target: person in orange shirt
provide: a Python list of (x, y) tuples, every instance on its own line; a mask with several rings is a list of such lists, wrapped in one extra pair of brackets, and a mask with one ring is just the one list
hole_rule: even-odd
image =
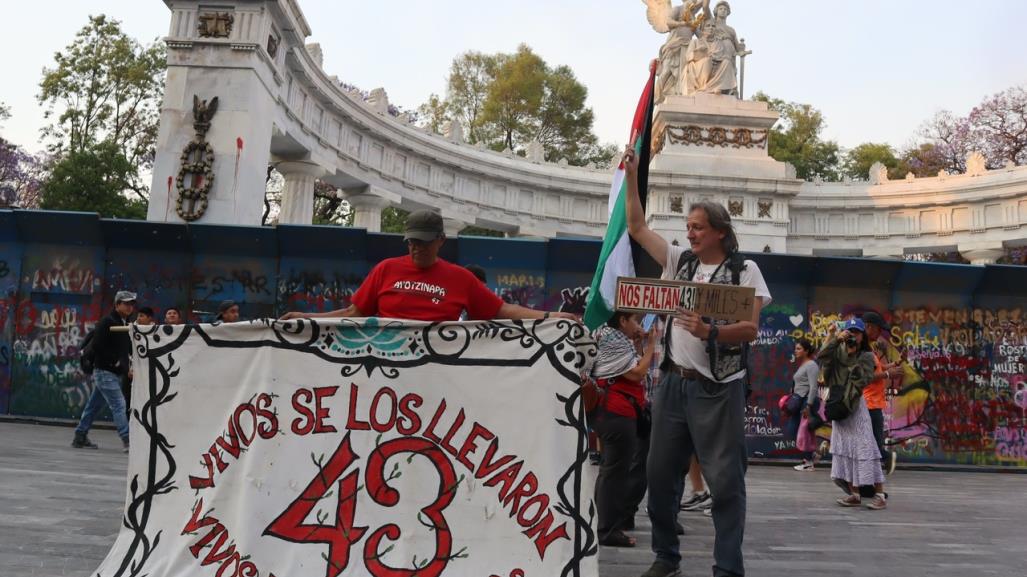
[(866, 334), (871, 344), (875, 359), (875, 370), (874, 379), (863, 389), (863, 396), (869, 411), (875, 438), (882, 456), (882, 464), (887, 474), (894, 472), (897, 458), (896, 453), (887, 450), (885, 443), (884, 422), (883, 410), (887, 407), (887, 403), (885, 390), (890, 379), (901, 374), (902, 370), (898, 363), (887, 363), (882, 359), (883, 350), (877, 341), (890, 330), (883, 318), (877, 312), (869, 311), (861, 315), (866, 327)]

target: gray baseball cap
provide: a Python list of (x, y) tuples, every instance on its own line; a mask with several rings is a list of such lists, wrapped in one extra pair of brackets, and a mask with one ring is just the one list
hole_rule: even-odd
[(137, 294), (126, 290), (117, 291), (114, 299), (114, 303), (116, 304), (124, 302), (133, 302), (137, 300)]
[(443, 235), (444, 231), (442, 216), (430, 210), (420, 210), (412, 213), (408, 216), (405, 228), (404, 236), (404, 240), (408, 240), (412, 239), (427, 242), (433, 241)]

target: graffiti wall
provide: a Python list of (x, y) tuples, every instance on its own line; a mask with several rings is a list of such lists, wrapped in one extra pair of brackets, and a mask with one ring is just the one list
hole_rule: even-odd
[[(168, 306), (180, 307), (191, 321), (211, 321), (221, 300), (238, 301), (244, 317), (276, 316), (290, 310), (323, 311), (344, 308), (374, 263), (406, 252), (401, 237), (333, 227), (255, 228), (103, 221), (86, 214), (0, 211), (0, 413), (76, 419), (92, 388), (77, 367), (81, 341), (100, 318), (111, 311), (114, 291), (128, 289), (139, 293), (140, 304), (156, 308), (159, 317)], [(754, 254), (775, 299), (763, 312), (759, 336), (750, 359), (753, 392), (746, 407), (750, 454), (772, 458), (797, 459), (794, 441), (785, 438), (777, 400), (792, 388), (794, 341), (804, 337), (820, 344), (832, 323), (873, 309), (892, 325), (880, 341), (889, 356), (902, 364), (903, 374), (891, 381), (887, 422), (892, 446), (906, 462), (1027, 467), (1027, 302), (1027, 267), (982, 267)], [(549, 310), (583, 313), (601, 244), (595, 241), (562, 239), (540, 241), (461, 237), (444, 245), (442, 257), (460, 264), (484, 267), (489, 287), (508, 302)]]

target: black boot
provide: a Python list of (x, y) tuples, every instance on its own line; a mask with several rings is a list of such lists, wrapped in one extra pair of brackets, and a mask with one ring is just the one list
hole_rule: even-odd
[(96, 449), (99, 447), (89, 439), (86, 433), (82, 433), (76, 432), (73, 440), (71, 444), (72, 448), (83, 448)]

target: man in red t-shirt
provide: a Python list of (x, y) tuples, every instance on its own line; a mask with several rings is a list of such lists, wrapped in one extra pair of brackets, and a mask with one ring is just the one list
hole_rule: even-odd
[(504, 302), (466, 268), (447, 262), (437, 256), (445, 238), (441, 216), (427, 209), (409, 214), (404, 236), (409, 252), (407, 256), (386, 259), (375, 266), (352, 298), (348, 308), (322, 313), (308, 313), (292, 312), (283, 316), (282, 320), (297, 318), (376, 317), (426, 321), (456, 321), (465, 309), (470, 320), (502, 319), (541, 319), (549, 316), (574, 320), (574, 314), (558, 312), (548, 313)]

